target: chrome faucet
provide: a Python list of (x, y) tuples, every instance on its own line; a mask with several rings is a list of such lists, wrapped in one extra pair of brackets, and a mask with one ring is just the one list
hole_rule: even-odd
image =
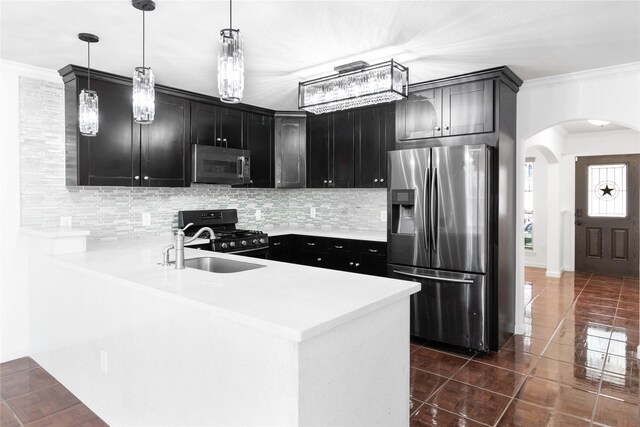
[(184, 231), (194, 224), (189, 222), (183, 229), (177, 229), (175, 236), (177, 241), (173, 244), (168, 245), (163, 248), (163, 261), (162, 265), (166, 266), (170, 265), (169, 258), (169, 251), (174, 248), (176, 253), (175, 262), (175, 269), (184, 269), (184, 244), (192, 241), (199, 237), (203, 232), (208, 232), (211, 239), (214, 239), (214, 231), (209, 227), (203, 227), (193, 236), (185, 240), (185, 235)]

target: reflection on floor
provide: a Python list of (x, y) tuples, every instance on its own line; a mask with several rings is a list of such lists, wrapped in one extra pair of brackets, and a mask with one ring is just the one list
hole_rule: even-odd
[(527, 303), (525, 310), (526, 332), (513, 338), (498, 352), (480, 356), (448, 352), (412, 341), (411, 348), (411, 426), (475, 426), (484, 425), (517, 426), (596, 426), (601, 425), (639, 427), (640, 423), (639, 361), (636, 357), (640, 334), (640, 299), (638, 279), (610, 277), (579, 273), (564, 273), (560, 279), (547, 278), (543, 269), (526, 268), (525, 296)]

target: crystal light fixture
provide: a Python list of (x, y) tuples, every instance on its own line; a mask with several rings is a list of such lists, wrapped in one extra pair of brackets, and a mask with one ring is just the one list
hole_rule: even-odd
[(155, 113), (155, 92), (154, 88), (155, 82), (153, 73), (150, 67), (145, 67), (145, 12), (151, 11), (155, 10), (155, 3), (151, 0), (132, 0), (132, 5), (137, 9), (143, 11), (143, 44), (142, 67), (136, 67), (133, 74), (133, 116), (136, 123), (145, 124), (149, 124), (153, 122)]
[(244, 83), (244, 68), (243, 47), (242, 38), (239, 29), (233, 29), (232, 24), (232, 0), (230, 0), (230, 23), (229, 28), (221, 30), (220, 34), (218, 56), (218, 87), (221, 101), (228, 103), (239, 103), (243, 97)]
[(299, 83), (298, 104), (299, 109), (318, 114), (399, 100), (408, 97), (408, 68), (403, 66), (392, 60), (371, 66), (365, 62), (360, 61), (333, 68), (338, 74), (308, 81)]
[(99, 129), (99, 109), (98, 96), (96, 92), (90, 89), (90, 47), (91, 43), (97, 43), (99, 40), (98, 36), (88, 33), (81, 33), (77, 35), (79, 39), (87, 43), (88, 68), (87, 83), (87, 89), (82, 89), (79, 95), (78, 120), (80, 133), (84, 136), (96, 136)]

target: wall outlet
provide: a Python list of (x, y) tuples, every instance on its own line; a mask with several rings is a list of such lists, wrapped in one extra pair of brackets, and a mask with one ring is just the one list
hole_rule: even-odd
[(72, 217), (70, 216), (61, 216), (60, 219), (60, 227), (67, 228), (71, 228), (72, 226)]
[(262, 218), (262, 216), (261, 209), (256, 209), (255, 212), (255, 219), (257, 220), (261, 220)]
[(315, 207), (311, 207), (310, 210), (310, 214), (311, 218), (316, 218), (317, 214), (316, 208)]
[(151, 220), (150, 213), (147, 212), (142, 214), (142, 225), (145, 226), (150, 226), (151, 224)]
[(385, 210), (381, 210), (380, 213), (380, 221), (382, 222), (386, 222), (387, 220), (387, 211)]
[(102, 350), (100, 350), (100, 368), (103, 373), (107, 374), (108, 372), (108, 356), (106, 351)]

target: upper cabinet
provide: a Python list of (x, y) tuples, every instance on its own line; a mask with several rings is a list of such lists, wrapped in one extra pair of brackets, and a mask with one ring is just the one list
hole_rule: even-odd
[(250, 171), (250, 187), (263, 188), (272, 188), (274, 185), (274, 170), (273, 166), (274, 162), (273, 125), (273, 117), (265, 114), (249, 113), (245, 113), (245, 123), (244, 144), (243, 148), (250, 151), (251, 170)]
[(436, 88), (421, 88), (417, 86), (410, 88), (408, 99), (397, 102), (397, 137), (399, 141), (407, 141), (438, 137), (480, 133), (493, 132), (493, 80), (484, 80)]
[(386, 188), (387, 151), (392, 150), (395, 140), (395, 104), (378, 107), (368, 108), (360, 110), (356, 115), (355, 174), (354, 186), (360, 188)]
[(355, 111), (341, 111), (334, 113), (311, 116), (307, 122), (307, 169), (308, 173), (307, 188), (346, 188), (354, 186), (354, 161), (355, 125)]
[(306, 123), (307, 117), (305, 112), (284, 112), (275, 114), (275, 188), (306, 188)]
[(192, 115), (191, 130), (191, 143), (211, 145), (222, 147), (241, 149), (243, 145), (243, 111), (217, 106), (209, 103), (201, 102), (191, 102)]

